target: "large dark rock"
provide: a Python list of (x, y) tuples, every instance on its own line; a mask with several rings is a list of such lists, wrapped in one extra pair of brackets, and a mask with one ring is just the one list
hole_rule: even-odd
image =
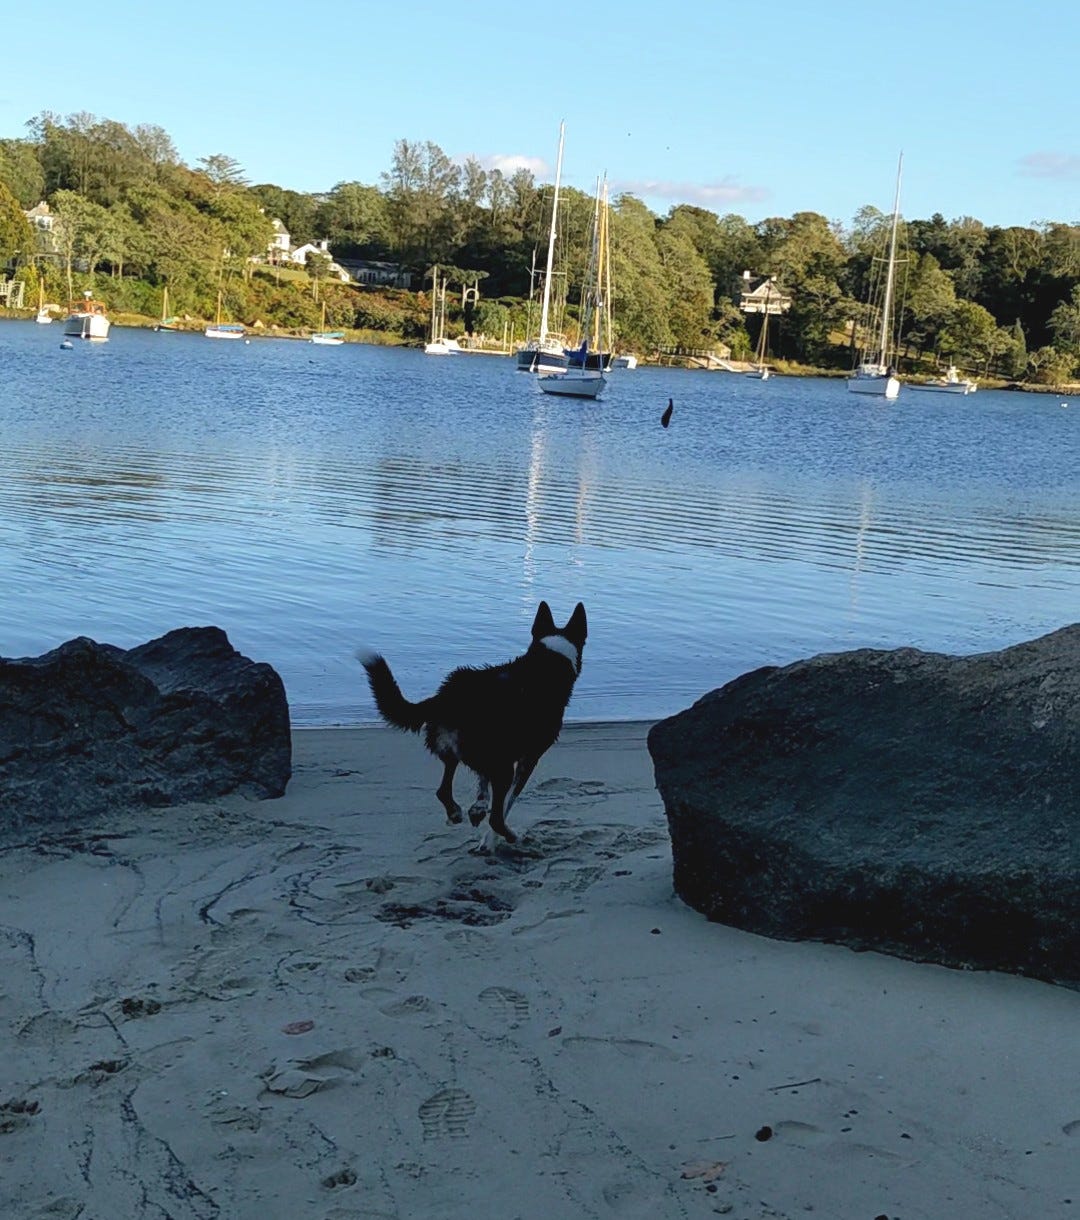
[(648, 743), (672, 838), (675, 890), (685, 901), (712, 919), (768, 936), (829, 941), (952, 965), (1013, 971), (1080, 987), (1080, 624), (999, 652), (957, 658), (907, 649), (833, 654), (746, 674), (651, 729)]
[(220, 628), (183, 628), (127, 651), (85, 638), (74, 639), (38, 658), (0, 661), (0, 828), (85, 816), (121, 806), (174, 804), (237, 792), (256, 797), (281, 796), (291, 775), (291, 740), (288, 708), (283, 683), (270, 665), (254, 663), (236, 651)]

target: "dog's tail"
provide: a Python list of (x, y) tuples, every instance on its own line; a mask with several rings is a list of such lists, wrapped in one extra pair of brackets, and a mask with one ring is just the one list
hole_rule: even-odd
[(385, 659), (379, 653), (359, 648), (354, 655), (365, 669), (377, 709), (385, 721), (393, 727), (406, 731), (419, 732), (428, 719), (430, 699), (415, 704), (404, 697)]

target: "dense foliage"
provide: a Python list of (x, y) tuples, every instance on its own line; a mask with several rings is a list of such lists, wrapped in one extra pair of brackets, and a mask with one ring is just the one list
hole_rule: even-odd
[[(414, 285), (423, 287), (438, 264), (458, 287), (480, 286), (474, 323), (494, 339), (525, 334), (533, 268), (544, 262), (551, 187), (539, 187), (526, 169), (507, 176), (470, 159), (457, 165), (435, 144), (398, 141), (379, 185), (343, 181), (325, 193), (305, 194), (272, 184), (248, 185), (237, 162), (224, 154), (203, 158), (194, 169), (182, 164), (167, 133), (155, 126), (129, 127), (85, 113), (61, 118), (45, 112), (29, 123), (26, 138), (0, 140), (0, 260), (35, 286), (40, 274), (51, 293), (74, 294), (106, 275), (110, 283), (97, 286), (113, 309), (155, 315), (167, 285), (172, 312), (213, 317), (219, 293), (228, 316), (294, 327), (316, 325), (323, 300), (331, 323), (408, 341), (423, 335), (428, 307), (424, 294), (363, 289), (328, 280), (325, 258), (292, 275), (258, 264), (271, 239), (274, 217), (290, 231), (293, 246), (325, 238), (334, 257), (389, 261), (412, 271)], [(621, 347), (646, 352), (660, 348), (705, 349), (727, 344), (736, 357), (751, 351), (759, 321), (738, 309), (743, 272), (774, 276), (793, 304), (770, 330), (773, 355), (813, 366), (848, 367), (862, 310), (880, 259), (889, 218), (868, 206), (846, 228), (810, 211), (754, 223), (682, 204), (660, 218), (630, 194), (615, 199), (610, 223), (616, 328)], [(902, 224), (899, 339), (907, 363), (946, 361), (1016, 379), (1065, 381), (1080, 371), (1080, 225), (1061, 223), (1002, 228), (936, 215)], [(560, 272), (556, 326), (573, 336), (585, 269), (593, 200), (572, 187), (563, 193), (557, 255)], [(51, 237), (31, 233), (19, 212), (47, 200), (55, 219)]]

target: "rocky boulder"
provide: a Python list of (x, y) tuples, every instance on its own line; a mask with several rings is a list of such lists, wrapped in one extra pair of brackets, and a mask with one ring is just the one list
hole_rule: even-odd
[(675, 890), (685, 901), (713, 920), (777, 938), (822, 940), (950, 965), (1011, 971), (1080, 986), (1080, 624), (998, 652), (958, 658), (908, 649), (832, 654), (748, 673), (651, 728), (648, 743), (672, 838)]
[(159, 806), (211, 798), (235, 791), (259, 798), (281, 796), (291, 775), (291, 743), (288, 707), (282, 680), (268, 664), (256, 664), (236, 651), (220, 628), (183, 628), (129, 650), (78, 637), (36, 659), (0, 659), (0, 830), (28, 823), (77, 818), (122, 806)]

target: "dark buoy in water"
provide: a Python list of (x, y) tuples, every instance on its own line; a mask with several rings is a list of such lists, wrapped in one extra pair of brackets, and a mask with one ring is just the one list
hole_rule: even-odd
[(669, 425), (673, 412), (673, 401), (670, 397), (669, 400), (668, 405), (661, 417), (661, 424), (666, 429)]

